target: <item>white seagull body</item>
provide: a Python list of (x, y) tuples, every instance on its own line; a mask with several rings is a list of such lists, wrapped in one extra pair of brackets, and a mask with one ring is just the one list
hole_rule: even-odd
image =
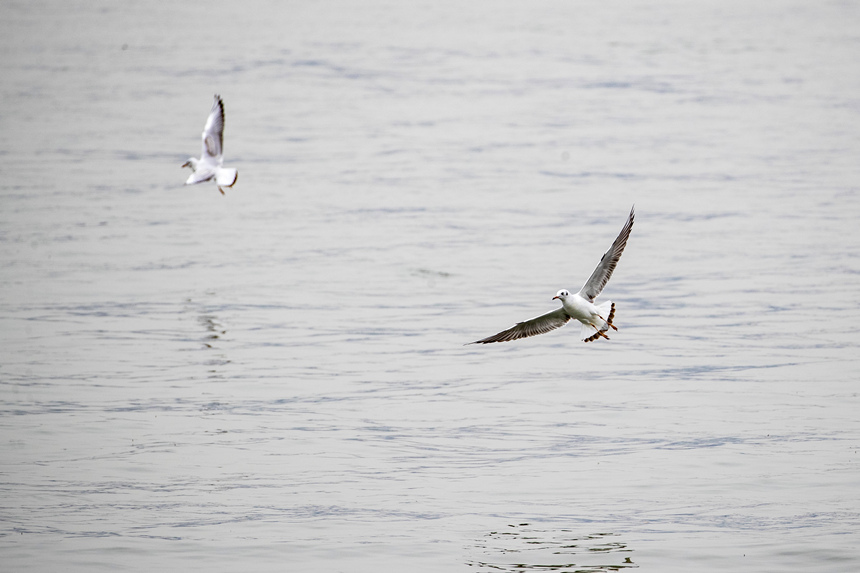
[(214, 180), (220, 192), (224, 194), (222, 187), (231, 187), (237, 182), (238, 172), (235, 168), (222, 168), (223, 154), (224, 106), (220, 96), (215, 94), (213, 105), (202, 133), (202, 150), (200, 160), (190, 157), (181, 167), (191, 167), (193, 172), (184, 184), (189, 185), (211, 180)]
[(510, 341), (542, 334), (560, 328), (573, 318), (581, 323), (581, 339), (586, 342), (594, 341), (600, 337), (610, 339), (605, 333), (610, 329), (618, 330), (612, 323), (615, 312), (615, 304), (611, 301), (607, 301), (598, 306), (593, 303), (609, 280), (621, 256), (631, 232), (634, 220), (634, 212), (632, 208), (626, 223), (608, 251), (603, 256), (592, 274), (578, 293), (572, 294), (563, 288), (553, 298), (561, 301), (562, 307), (545, 314), (517, 324), (510, 328), (497, 334), (469, 344), (484, 344)]

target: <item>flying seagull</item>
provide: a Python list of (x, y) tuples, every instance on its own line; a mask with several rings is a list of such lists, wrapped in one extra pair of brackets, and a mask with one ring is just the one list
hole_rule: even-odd
[(601, 337), (610, 340), (606, 333), (610, 328), (618, 330), (612, 323), (615, 313), (615, 303), (607, 301), (598, 306), (593, 303), (609, 280), (619, 260), (629, 238), (634, 220), (634, 211), (632, 208), (626, 223), (608, 251), (603, 256), (592, 274), (578, 293), (572, 294), (566, 289), (559, 290), (553, 300), (559, 299), (563, 307), (515, 325), (508, 329), (470, 344), (485, 344), (510, 341), (542, 334), (564, 326), (570, 319), (575, 319), (582, 323), (581, 338), (584, 342), (594, 341)]
[(218, 93), (214, 97), (214, 102), (202, 133), (202, 151), (200, 160), (190, 157), (181, 167), (191, 167), (193, 172), (184, 184), (188, 185), (195, 184), (214, 179), (219, 191), (224, 195), (223, 187), (232, 187), (238, 179), (238, 171), (234, 168), (222, 168), (223, 154), (224, 105)]

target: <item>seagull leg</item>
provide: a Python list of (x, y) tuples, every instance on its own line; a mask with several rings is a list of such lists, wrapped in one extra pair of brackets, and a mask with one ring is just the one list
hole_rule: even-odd
[(602, 320), (609, 326), (614, 330), (618, 330), (612, 323), (602, 317), (603, 316), (598, 315), (598, 317)]
[(589, 325), (596, 330), (595, 334), (590, 337), (586, 341), (592, 340), (596, 340), (598, 336), (609, 340), (609, 337), (596, 325), (593, 322)]
[(224, 195), (225, 195), (225, 193), (221, 187), (219, 185), (218, 188), (221, 194)]

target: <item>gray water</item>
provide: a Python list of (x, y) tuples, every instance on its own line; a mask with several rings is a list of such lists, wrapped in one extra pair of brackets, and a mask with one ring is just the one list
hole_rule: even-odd
[[(0, 556), (3, 571), (647, 571), (860, 571), (860, 230), (860, 6), (859, 2), (208, 2), (26, 2), (0, 5), (0, 521)], [(551, 298), (559, 288), (579, 289), (636, 204), (637, 219), (627, 249), (601, 299), (616, 301), (618, 330), (609, 341), (582, 344), (575, 326), (511, 344), (463, 346), (557, 306)], [(184, 187), (183, 160), (196, 153), (213, 92), (226, 100), (225, 165), (240, 169), (238, 182), (223, 198), (212, 184)]]

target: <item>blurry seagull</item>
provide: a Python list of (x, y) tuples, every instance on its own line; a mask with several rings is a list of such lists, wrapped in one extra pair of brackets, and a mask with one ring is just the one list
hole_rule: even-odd
[(200, 160), (190, 157), (181, 167), (190, 167), (193, 172), (186, 181), (186, 185), (195, 184), (214, 179), (219, 191), (224, 195), (223, 187), (232, 187), (238, 179), (238, 171), (234, 168), (222, 168), (223, 154), (224, 105), (219, 95), (215, 94), (213, 105), (202, 133), (202, 151)]
[(592, 274), (578, 293), (572, 294), (566, 289), (559, 290), (553, 300), (559, 299), (562, 305), (559, 309), (517, 324), (508, 329), (470, 344), (484, 344), (510, 341), (542, 334), (564, 326), (572, 318), (582, 322), (581, 339), (586, 342), (594, 341), (600, 337), (610, 339), (605, 333), (610, 328), (618, 330), (612, 323), (615, 312), (615, 304), (609, 300), (597, 307), (594, 302), (609, 280), (621, 256), (631, 232), (634, 220), (634, 211), (632, 208), (626, 223), (608, 251), (603, 256)]

